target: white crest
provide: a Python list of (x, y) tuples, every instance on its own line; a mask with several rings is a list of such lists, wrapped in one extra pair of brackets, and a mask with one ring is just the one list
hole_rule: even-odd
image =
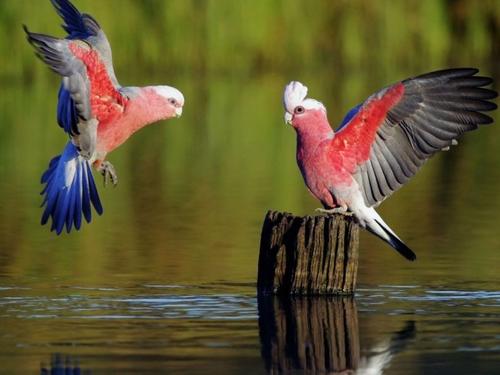
[(306, 97), (308, 92), (308, 88), (300, 82), (296, 81), (292, 81), (285, 87), (283, 99), (284, 106), (287, 112), (292, 113), (294, 112), (295, 107), (299, 106)]
[(283, 101), (286, 112), (293, 114), (296, 107), (298, 106), (302, 106), (306, 109), (323, 109), (326, 113), (326, 109), (322, 103), (314, 99), (307, 98), (308, 88), (300, 82), (296, 81), (291, 81), (285, 88), (284, 92)]

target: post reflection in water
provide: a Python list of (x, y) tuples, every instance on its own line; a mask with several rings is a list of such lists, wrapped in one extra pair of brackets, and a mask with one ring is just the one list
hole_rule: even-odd
[(258, 301), (261, 353), (268, 373), (286, 373), (298, 370), (302, 371), (338, 374), (354, 373), (359, 374), (381, 374), (384, 368), (388, 366), (394, 355), (404, 349), (409, 341), (415, 337), (416, 329), (414, 321), (407, 321), (404, 327), (369, 350), (370, 355), (360, 358), (358, 317), (355, 299), (348, 297), (294, 297), (260, 296)]
[(292, 297), (288, 298), (268, 296), (259, 297), (259, 325), (262, 348), (262, 354), (268, 371), (272, 373), (279, 373), (297, 369), (307, 370), (315, 372), (340, 372), (357, 368), (359, 363), (359, 339), (357, 311), (354, 299), (350, 298)]

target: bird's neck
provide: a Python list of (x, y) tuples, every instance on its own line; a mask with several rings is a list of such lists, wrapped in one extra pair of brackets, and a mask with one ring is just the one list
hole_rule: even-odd
[(127, 114), (130, 130), (134, 132), (145, 126), (155, 122), (173, 117), (175, 115), (172, 110), (172, 107), (168, 105), (168, 99), (160, 95), (151, 87), (144, 87), (142, 88), (138, 88), (134, 96), (130, 98), (127, 109)]
[(297, 152), (308, 153), (314, 152), (319, 145), (326, 140), (330, 140), (334, 138), (334, 133), (325, 115), (321, 116), (316, 116), (309, 118), (305, 121), (296, 125), (295, 129), (297, 133)]
[(124, 112), (121, 118), (106, 124), (100, 124), (98, 130), (98, 137), (99, 139), (98, 150), (103, 155), (110, 152), (125, 142), (134, 133), (147, 125), (157, 121), (170, 118), (175, 116), (175, 109), (168, 105), (168, 100), (155, 92), (155, 90), (149, 87), (141, 88), (133, 87), (121, 88), (122, 94), (126, 95), (127, 98)]

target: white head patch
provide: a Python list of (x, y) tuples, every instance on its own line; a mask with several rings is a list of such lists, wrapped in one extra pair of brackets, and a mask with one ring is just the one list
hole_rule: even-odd
[(184, 105), (184, 97), (182, 93), (177, 89), (173, 87), (167, 86), (154, 86), (155, 89), (158, 94), (168, 99), (172, 98), (176, 100), (181, 106)]
[(323, 109), (326, 113), (326, 109), (322, 103), (314, 99), (306, 98), (308, 92), (308, 88), (300, 82), (296, 81), (291, 81), (285, 88), (283, 97), (283, 101), (286, 112), (293, 114), (296, 107), (298, 106), (302, 106), (306, 109)]

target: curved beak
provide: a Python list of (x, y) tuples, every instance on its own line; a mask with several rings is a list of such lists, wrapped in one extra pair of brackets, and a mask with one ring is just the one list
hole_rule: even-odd
[(177, 118), (181, 116), (182, 115), (183, 107), (178, 107), (175, 109), (175, 113)]
[(291, 124), (291, 122), (293, 118), (293, 115), (288, 112), (285, 112), (284, 119), (286, 124), (292, 125)]

